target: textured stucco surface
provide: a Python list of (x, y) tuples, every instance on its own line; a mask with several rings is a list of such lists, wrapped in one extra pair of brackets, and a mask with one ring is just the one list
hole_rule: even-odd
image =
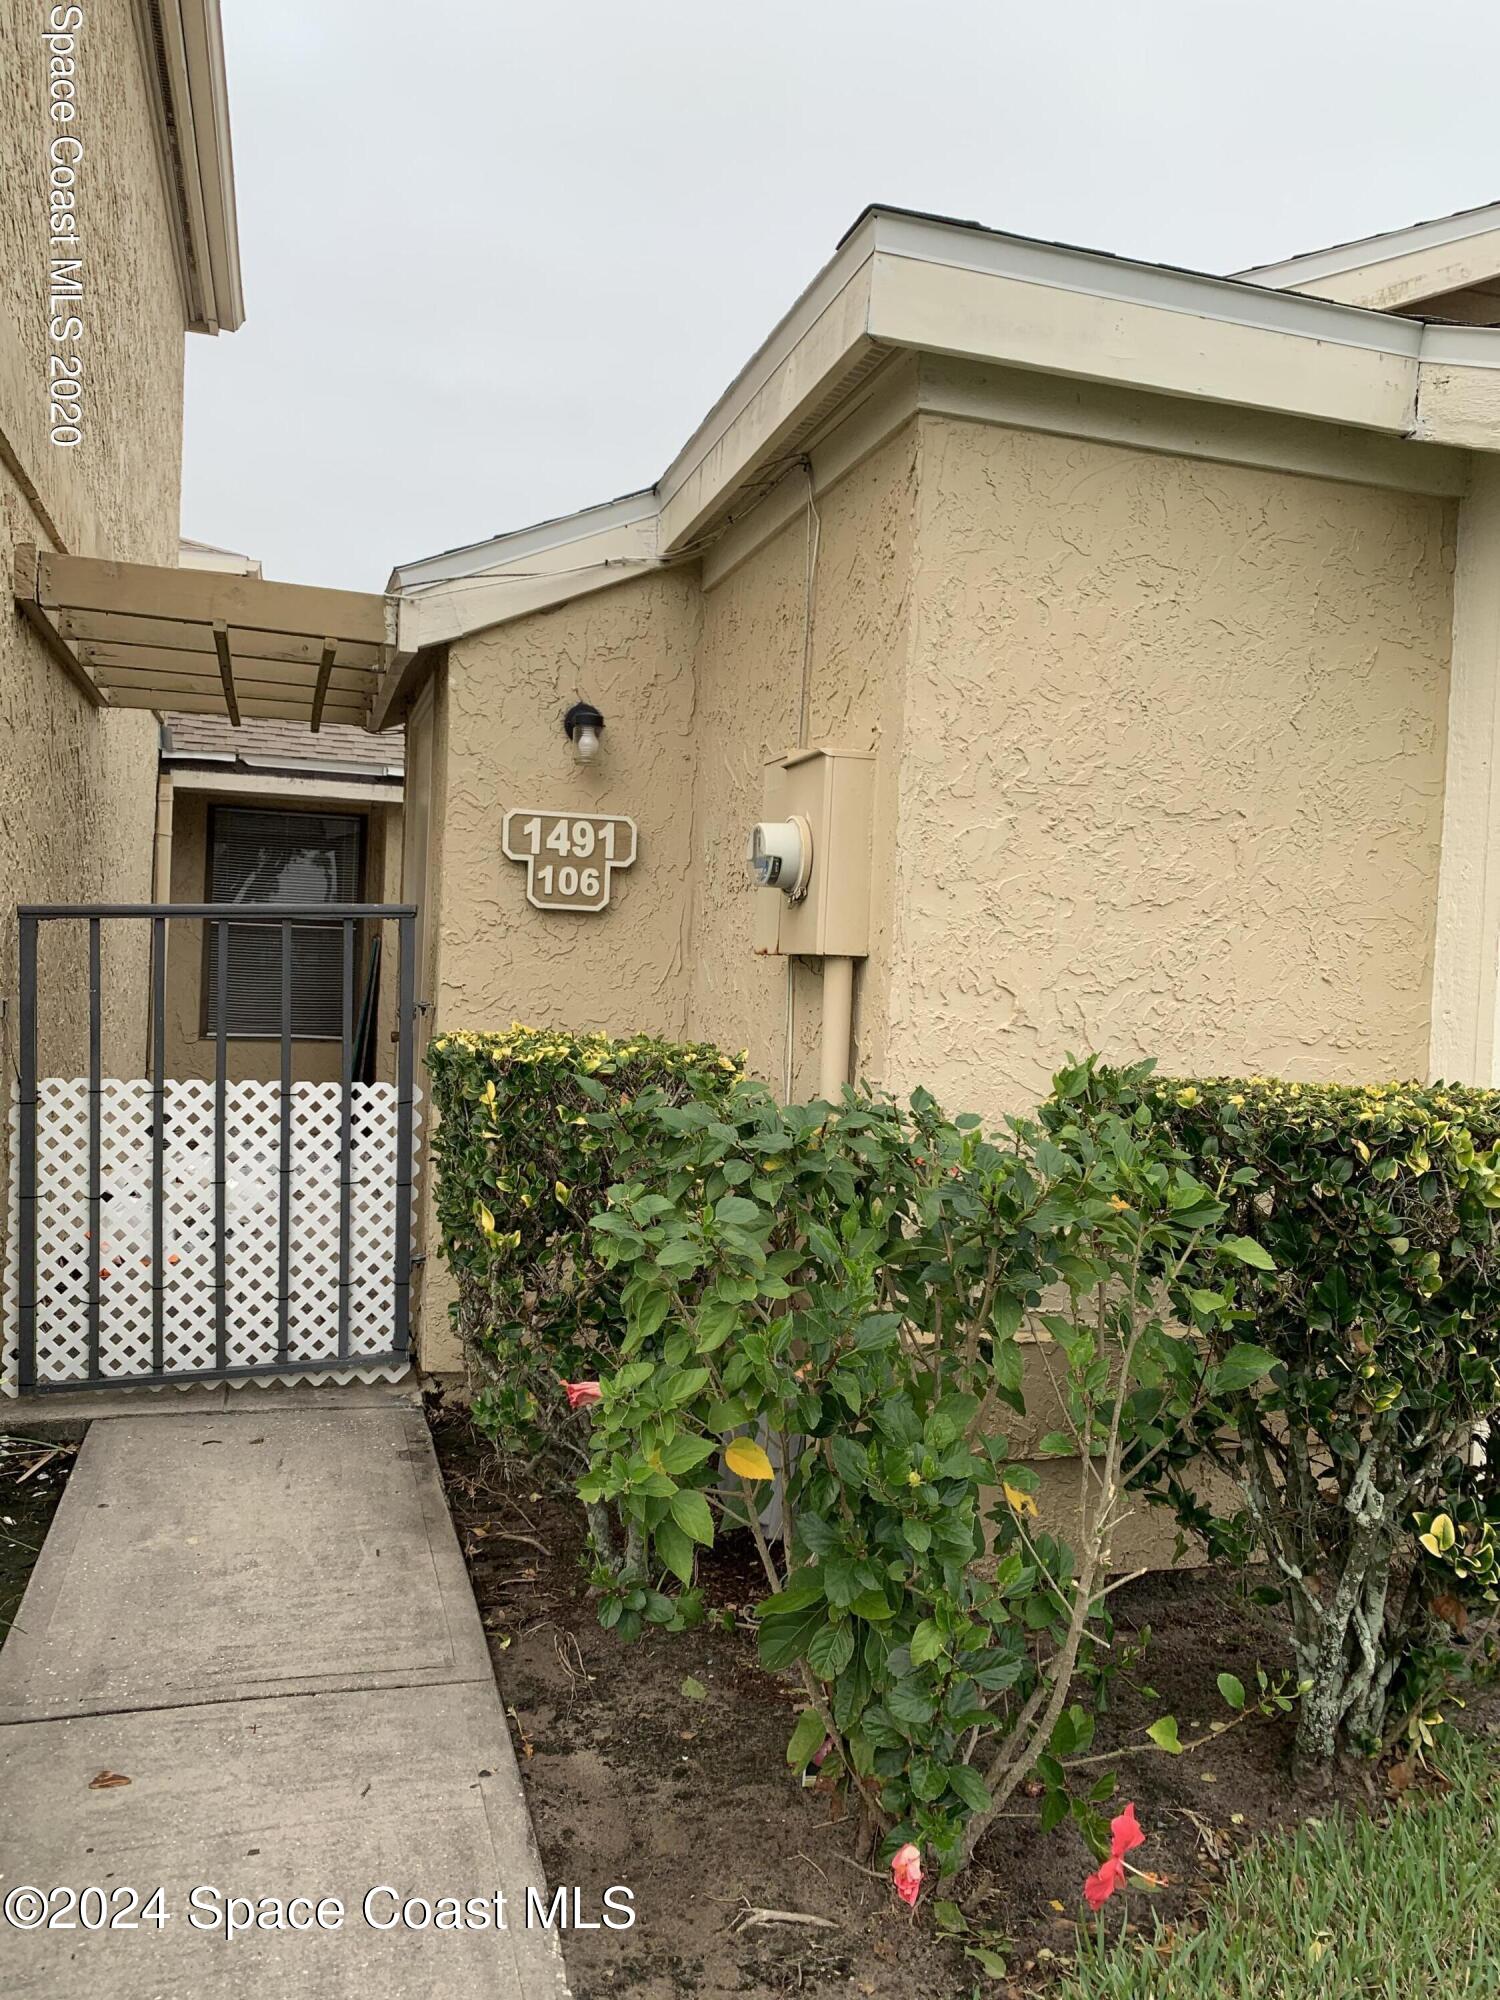
[[(1031, 1106), (1068, 1050), (1157, 1055), (1167, 1066), (1337, 1077), (1422, 1073), (1426, 1060), (1443, 787), (1455, 506), (1432, 497), (930, 416), (912, 420), (818, 497), (807, 740), (877, 751), (870, 953), (857, 978), (855, 1071), (900, 1093), (925, 1083), (948, 1105), (995, 1121)], [(786, 1045), (786, 962), (754, 957), (744, 835), (760, 812), (764, 763), (799, 737), (812, 521), (800, 512), (705, 593), (693, 567), (641, 578), (464, 641), (435, 680), (429, 955), (436, 1028), (526, 1020), (691, 1034), (748, 1050), (751, 1070), (780, 1086)], [(533, 913), (498, 843), (507, 804), (551, 805), (575, 797), (640, 817), (641, 856), (605, 920)], [(822, 980), (816, 963), (795, 963), (794, 1096), (816, 1089)], [(583, 692), (611, 718), (601, 766), (581, 774), (566, 761), (557, 718)], [(422, 1323), (429, 1365), (454, 1364), (435, 1273)]]
[[(125, 5), (88, 9), (78, 89), (86, 157), (80, 171), (85, 294), (86, 437), (73, 451), (56, 448), (46, 438), (47, 279), (46, 148), (57, 128), (46, 121), (42, 11), (20, 0), (0, 0), (0, 70), (7, 84), (6, 114), (0, 125), (0, 434), (0, 558), (8, 584), (18, 541), (138, 561), (176, 561), (181, 429), (182, 307), (131, 14)], [(6, 589), (0, 620), (0, 995), (16, 998), (14, 907), (18, 901), (149, 900), (156, 757), (156, 723), (147, 713), (107, 714), (91, 709), (18, 618)], [(82, 937), (70, 937), (49, 933), (43, 961), (42, 1059), (45, 1066), (77, 1071), (85, 1057)], [(105, 1061), (112, 1068), (139, 1065), (145, 1040), (144, 929), (108, 938), (105, 969)], [(15, 1055), (12, 1005), (0, 1051), (8, 1075)]]
[[(446, 807), (440, 859), (442, 940), (433, 1029), (506, 1027), (512, 1019), (675, 1035), (685, 1027), (693, 764), (693, 657), (699, 614), (696, 575), (690, 572), (658, 572), (465, 640), (450, 649), (446, 691)], [(614, 873), (611, 905), (599, 914), (541, 912), (526, 902), (524, 869), (501, 854), (502, 816), (513, 807), (629, 814), (637, 822), (638, 852), (634, 867)], [(577, 764), (562, 729), (563, 712), (580, 696), (591, 700), (606, 717), (602, 752), (592, 765)]]
[(1168, 1068), (1338, 1078), (1420, 1074), (1425, 1067), (1442, 797), (1454, 518), (1451, 502), (926, 417), (900, 809), (900, 875), (889, 1050), (892, 1083), (926, 1082), (947, 1104), (995, 1118), (1030, 1104), (1068, 1049), (1157, 1055)]
[[(409, 730), (408, 755), (414, 762), (432, 737), (432, 807), (428, 843), (423, 1038), (454, 1028), (503, 1028), (513, 1020), (675, 1036), (686, 1030), (693, 796), (693, 663), (700, 613), (695, 569), (644, 576), (454, 644), (436, 678), (432, 712)], [(638, 824), (635, 866), (614, 875), (610, 907), (597, 915), (537, 911), (525, 899), (525, 871), (500, 851), (503, 814), (515, 807), (627, 813)], [(424, 1366), (442, 1371), (460, 1362), (446, 1319), (451, 1290), (445, 1267), (432, 1258), (421, 1268), (415, 1315)], [(593, 701), (606, 718), (602, 753), (591, 767), (577, 764), (561, 727), (564, 711), (580, 696)], [(435, 1243), (429, 1186), (421, 1194), (424, 1248)]]
[[(765, 763), (798, 744), (812, 522), (805, 514), (793, 520), (705, 596), (699, 653), (691, 1033), (748, 1052), (751, 1070), (780, 1086), (784, 1073), (787, 962), (752, 955), (753, 895), (747, 888), (745, 846), (748, 829), (761, 815)], [(916, 423), (911, 422), (818, 499), (807, 731), (809, 743), (877, 752), (876, 802), (872, 830), (871, 952), (856, 979), (854, 1068), (860, 1075), (879, 1076), (885, 1063), (886, 1003), (892, 949), (891, 900), (897, 838), (896, 811), (916, 505)], [(816, 961), (796, 963), (794, 1096), (816, 1091), (822, 981)]]

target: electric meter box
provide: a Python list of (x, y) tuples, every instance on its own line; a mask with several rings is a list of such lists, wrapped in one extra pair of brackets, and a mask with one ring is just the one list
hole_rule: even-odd
[(863, 957), (869, 952), (870, 879), (875, 760), (873, 752), (814, 747), (789, 752), (765, 766), (763, 820), (769, 825), (800, 821), (806, 827), (811, 846), (810, 866), (803, 866), (801, 892), (790, 896), (777, 886), (756, 890), (755, 948), (758, 954)]

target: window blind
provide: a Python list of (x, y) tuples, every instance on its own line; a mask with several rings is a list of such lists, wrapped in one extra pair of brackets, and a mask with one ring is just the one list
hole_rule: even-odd
[[(360, 816), (220, 806), (211, 810), (208, 900), (219, 903), (316, 905), (359, 901), (363, 823)], [(278, 1036), (281, 1030), (281, 932), (275, 926), (229, 924), (225, 1006), (226, 1032), (233, 1036)], [(308, 921), (295, 924), (291, 932), (291, 1030), (294, 1036), (338, 1039), (342, 1031), (342, 928)], [(207, 922), (205, 927), (205, 1033), (215, 1033), (217, 1018), (217, 924)]]

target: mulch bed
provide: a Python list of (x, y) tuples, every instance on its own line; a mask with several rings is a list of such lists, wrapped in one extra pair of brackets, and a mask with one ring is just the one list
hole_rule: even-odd
[[(486, 1628), (549, 1881), (583, 1889), (587, 1909), (611, 1883), (633, 1888), (638, 1919), (632, 1931), (577, 1932), (563, 1941), (576, 2000), (729, 2000), (729, 1996), (859, 1996), (859, 2000), (951, 2000), (1034, 1991), (1072, 1960), (1090, 1854), (1071, 1826), (1041, 1837), (1030, 1798), (992, 1831), (955, 1893), (970, 1923), (1007, 1962), (1008, 1979), (993, 1983), (934, 1931), (924, 1904), (913, 1921), (888, 1886), (853, 1863), (853, 1830), (830, 1795), (798, 1786), (783, 1758), (800, 1691), (758, 1667), (752, 1634), (715, 1623), (625, 1646), (598, 1627), (583, 1578), (584, 1528), (576, 1504), (508, 1485), (496, 1460), (460, 1415), (436, 1415), (433, 1435)], [(1254, 1719), (1191, 1756), (1141, 1755), (1124, 1760), (1114, 1810), (1133, 1798), (1148, 1842), (1132, 1859), (1165, 1880), (1153, 1897), (1131, 1899), (1139, 1921), (1189, 1922), (1244, 1842), (1329, 1808), (1296, 1793), (1289, 1779), (1290, 1722)], [(1277, 1611), (1255, 1604), (1232, 1579), (1202, 1570), (1162, 1573), (1123, 1586), (1113, 1599), (1120, 1640), (1150, 1635), (1131, 1690), (1101, 1722), (1095, 1749), (1122, 1741), (1164, 1712), (1176, 1714), (1185, 1740), (1227, 1713), (1214, 1681), (1226, 1669), (1253, 1687), (1257, 1663), (1278, 1672), (1289, 1658)], [(731, 1538), (704, 1558), (700, 1575), (711, 1611), (743, 1610), (765, 1593), (753, 1550), (744, 1536)], [(753, 1909), (825, 1917), (833, 1927), (743, 1921)], [(1346, 1781), (1347, 1802), (1375, 1802), (1374, 1779)]]

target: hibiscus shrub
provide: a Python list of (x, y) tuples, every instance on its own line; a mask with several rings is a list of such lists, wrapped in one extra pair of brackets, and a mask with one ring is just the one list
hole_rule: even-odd
[[(1071, 1815), (1103, 1855), (1110, 1837), (1100, 1812), (1114, 1777), (1069, 1775), (1094, 1733), (1086, 1695), (1108, 1671), (1110, 1626), (1103, 1588), (1124, 1508), (1122, 1455), (1145, 1455), (1205, 1397), (1261, 1372), (1270, 1359), (1235, 1341), (1237, 1277), (1257, 1250), (1226, 1233), (1223, 1175), (1198, 1178), (1162, 1126), (1104, 1117), (1060, 1137), (1017, 1123), (999, 1146), (919, 1092), (907, 1108), (849, 1091), (841, 1104), (780, 1107), (765, 1088), (744, 1082), (719, 1101), (657, 1106), (622, 1134), (602, 1107), (590, 1120), (618, 1172), (595, 1231), (625, 1316), (616, 1366), (600, 1382), (582, 1497), (614, 1514), (627, 1554), (598, 1567), (603, 1622), (630, 1636), (645, 1622), (669, 1623), (701, 1549), (729, 1524), (753, 1535), (769, 1592), (758, 1608), (759, 1654), (767, 1669), (798, 1674), (806, 1702), (787, 1748), (791, 1767), (846, 1786), (859, 1803), (868, 1851), (934, 1856), (942, 1873), (957, 1868), (1021, 1782), (1036, 1772), (1045, 1788), (1044, 1826)], [(1080, 1455), (1085, 1520), (1071, 1548), (1038, 1520), (1035, 1473), (1012, 1462), (1002, 1418), (1024, 1410), (1022, 1336), (1047, 1335), (1067, 1426), (1047, 1448)], [(1182, 1747), (1167, 1717), (1152, 1739), (1166, 1752)], [(1138, 1439), (1139, 1410), (1148, 1410), (1154, 1446)], [(1189, 1328), (1223, 1357), (1208, 1367)]]
[(596, 1256), (589, 1221), (616, 1175), (615, 1153), (634, 1124), (656, 1106), (717, 1101), (741, 1074), (740, 1063), (709, 1044), (676, 1044), (641, 1035), (625, 1039), (514, 1025), (505, 1033), (451, 1032), (433, 1040), (427, 1058), (438, 1121), (433, 1141), (437, 1217), (441, 1246), (456, 1281), (455, 1323), (470, 1370), (475, 1421), (504, 1448), (531, 1452), (554, 1439), (566, 1381), (591, 1378), (610, 1366), (621, 1319), (618, 1277)]
[[(1170, 1081), (1143, 1065), (1116, 1071), (1088, 1062), (1065, 1072), (1043, 1116), (1061, 1145), (1124, 1115), (1164, 1132), (1226, 1196), (1231, 1228), (1256, 1246), (1235, 1311), (1203, 1325), (1211, 1358), (1248, 1329), (1271, 1370), (1239, 1383), (1229, 1373), (1183, 1429), (1173, 1412), (1154, 1446), (1149, 1410), (1141, 1412), (1136, 1475), (1218, 1554), (1262, 1553), (1289, 1606), (1298, 1668), (1308, 1687), (1298, 1715), (1298, 1762), (1315, 1778), (1344, 1750), (1371, 1753), (1422, 1722), (1475, 1602), (1494, 1607), (1499, 1517), (1492, 1476), (1474, 1447), (1475, 1430), (1500, 1403), (1500, 1093), (1438, 1085), (1324, 1086), (1261, 1080)], [(1216, 1514), (1187, 1484), (1188, 1467), (1205, 1457), (1230, 1475), (1242, 1505)]]

